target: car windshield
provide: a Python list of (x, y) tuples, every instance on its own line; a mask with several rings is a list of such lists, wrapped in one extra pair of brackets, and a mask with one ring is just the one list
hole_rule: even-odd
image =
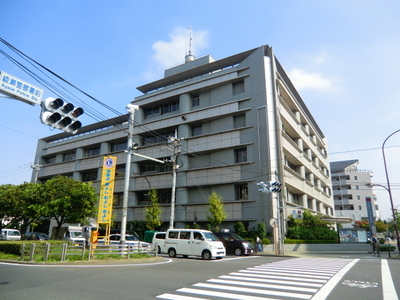
[(47, 234), (43, 233), (38, 233), (38, 236), (45, 239), (48, 239), (49, 237)]
[(76, 231), (71, 231), (70, 234), (70, 236), (75, 238), (78, 237), (83, 237), (82, 232)]
[(244, 239), (240, 236), (236, 234), (234, 234), (232, 233), (231, 235), (235, 240), (244, 241)]
[(127, 235), (125, 236), (126, 240), (132, 241), (136, 241), (139, 240), (139, 239), (135, 237), (130, 235)]
[(219, 240), (213, 233), (209, 232), (203, 232), (203, 234), (206, 240), (211, 241), (219, 241)]
[(19, 236), (20, 235), (18, 231), (9, 231), (8, 235), (11, 236)]

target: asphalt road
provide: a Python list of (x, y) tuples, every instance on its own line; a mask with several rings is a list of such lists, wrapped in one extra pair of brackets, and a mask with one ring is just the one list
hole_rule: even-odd
[[(227, 299), (229, 294), (241, 294), (232, 299), (326, 299), (332, 300), (355, 299), (383, 299), (384, 290), (395, 293), (387, 294), (385, 300), (395, 300), (396, 294), (400, 296), (400, 260), (389, 260), (370, 257), (364, 258), (329, 258), (313, 257), (301, 258), (268, 256), (254, 257), (227, 257), (221, 260), (206, 261), (192, 258), (175, 258), (171, 260), (166, 257), (156, 263), (125, 265), (55, 266), (37, 266), (0, 264), (0, 299), (5, 300), (89, 299), (155, 299), (164, 295), (180, 296), (186, 299)], [(311, 288), (303, 285), (304, 277), (308, 283), (316, 281)], [(288, 290), (278, 282), (287, 279)], [(295, 281), (300, 281), (294, 288), (289, 286)], [(250, 276), (249, 280), (242, 276)], [(387, 284), (392, 281), (392, 287)]]

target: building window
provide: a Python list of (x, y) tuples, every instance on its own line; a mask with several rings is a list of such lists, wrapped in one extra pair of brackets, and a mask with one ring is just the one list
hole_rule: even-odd
[(56, 156), (50, 156), (52, 157), (48, 157), (44, 158), (44, 164), (47, 165), (54, 164), (56, 161)]
[(235, 161), (236, 163), (240, 163), (247, 162), (247, 149), (245, 148), (235, 149)]
[(357, 200), (360, 200), (361, 199), (360, 195), (357, 195)]
[(354, 175), (354, 180), (358, 180), (356, 175), (355, 177)]
[(121, 166), (117, 166), (115, 172), (115, 176), (116, 178), (120, 178), (125, 176), (125, 165)]
[(168, 172), (172, 170), (172, 164), (170, 163), (163, 163), (165, 164), (154, 162), (150, 162), (150, 161), (147, 163), (141, 163), (139, 166), (140, 173), (143, 174), (155, 173)]
[(82, 175), (82, 181), (84, 182), (93, 181), (97, 180), (97, 170), (93, 170), (95, 171), (91, 171), (83, 172)]
[(164, 114), (179, 110), (179, 103), (177, 100), (176, 102), (168, 103), (163, 105), (162, 108), (162, 113), (160, 114)]
[(356, 186), (356, 190), (359, 190), (359, 186), (357, 184)]
[(76, 159), (76, 152), (70, 152), (72, 153), (68, 153), (64, 154), (63, 159), (64, 162), (71, 161), (72, 161)]
[(169, 137), (175, 137), (175, 130), (174, 130), (167, 132), (158, 134), (148, 137), (142, 137), (142, 145), (156, 144), (159, 143), (165, 143), (167, 142)]
[(240, 128), (246, 126), (246, 121), (245, 114), (240, 114), (242, 115), (234, 116), (234, 128)]
[(192, 136), (197, 136), (202, 134), (202, 125), (200, 124), (201, 125), (192, 126)]
[(127, 149), (127, 142), (125, 141), (126, 142), (112, 144), (112, 147), (111, 151), (114, 152), (119, 151), (123, 151)]
[(362, 206), (360, 205), (358, 206), (359, 210), (362, 210)]
[(238, 200), (244, 200), (248, 199), (248, 185), (246, 184), (238, 184), (240, 185), (235, 185), (235, 199)]
[(157, 105), (157, 107), (154, 107), (145, 109), (145, 118), (160, 114), (160, 109)]
[(113, 206), (122, 206), (123, 202), (123, 193), (117, 193), (113, 195)]
[(90, 157), (98, 155), (100, 155), (100, 147), (92, 149), (87, 149), (86, 152), (86, 157)]
[(194, 96), (192, 99), (192, 107), (199, 106), (199, 96), (197, 95), (198, 96)]
[(233, 90), (233, 95), (236, 95), (244, 92), (245, 91), (244, 84), (244, 80), (240, 80), (242, 81), (235, 82), (232, 84)]

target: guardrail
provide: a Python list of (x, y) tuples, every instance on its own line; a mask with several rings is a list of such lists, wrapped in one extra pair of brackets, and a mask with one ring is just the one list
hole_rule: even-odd
[[(122, 256), (125, 258), (130, 259), (132, 255), (140, 253), (148, 253), (146, 254), (157, 256), (157, 248), (150, 244), (150, 247), (134, 246), (126, 244), (122, 245), (117, 244), (105, 245), (90, 245), (86, 248), (84, 244), (72, 245), (66, 243), (60, 244), (49, 244), (51, 243), (39, 244), (33, 243), (31, 244), (22, 244), (21, 251), (21, 260), (26, 260), (27, 257), (29, 261), (41, 260), (46, 262), (50, 260), (55, 261), (65, 261), (72, 257), (75, 257), (74, 260), (87, 260), (89, 261), (94, 258), (111, 257), (109, 256), (115, 257)], [(81, 256), (77, 259), (75, 259), (77, 256)]]

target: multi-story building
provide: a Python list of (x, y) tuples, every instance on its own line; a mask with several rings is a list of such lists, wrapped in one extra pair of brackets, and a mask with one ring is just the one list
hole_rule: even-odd
[[(380, 215), (376, 196), (371, 188), (373, 184), (372, 182), (373, 172), (368, 170), (359, 170), (358, 168), (359, 160), (354, 160), (331, 162), (330, 164), (335, 210), (335, 215), (338, 217), (347, 217), (352, 219), (353, 221), (368, 220), (368, 216), (366, 200), (370, 198), (374, 220), (380, 219)], [(342, 227), (353, 227), (351, 223), (345, 223)]]
[[(139, 107), (134, 116), (135, 125), (133, 129), (135, 148), (134, 152), (144, 156), (132, 156), (127, 221), (144, 220), (149, 188), (157, 188), (163, 210), (163, 230), (169, 226), (173, 180), (170, 163), (160, 163), (144, 157), (151, 157), (160, 160), (169, 160), (173, 157), (179, 167), (176, 171), (176, 183), (175, 228), (196, 222), (203, 226), (207, 221), (207, 207), (208, 197), (213, 191), (222, 196), (228, 216), (222, 227), (232, 229), (235, 222), (241, 221), (249, 228), (255, 228), (259, 222), (264, 222), (271, 232), (270, 220), (277, 217), (282, 210), (284, 218), (295, 208), (304, 208), (316, 213), (333, 216), (333, 205), (326, 139), (324, 135), (269, 46), (265, 45), (216, 61), (209, 55), (195, 59), (189, 59), (183, 64), (166, 70), (164, 78), (138, 87), (142, 94), (131, 103)], [(98, 189), (103, 157), (109, 155), (117, 156), (114, 209), (117, 214), (115, 221), (119, 227), (121, 218), (127, 143), (127, 114), (113, 119), (82, 127), (76, 136), (63, 133), (39, 139), (36, 158), (42, 166), (33, 176), (37, 175), (38, 181), (43, 181), (59, 174), (69, 176), (81, 181), (91, 181)], [(260, 193), (258, 183), (279, 180), (282, 184), (282, 193)], [(168, 143), (169, 137), (175, 137), (175, 143)]]

